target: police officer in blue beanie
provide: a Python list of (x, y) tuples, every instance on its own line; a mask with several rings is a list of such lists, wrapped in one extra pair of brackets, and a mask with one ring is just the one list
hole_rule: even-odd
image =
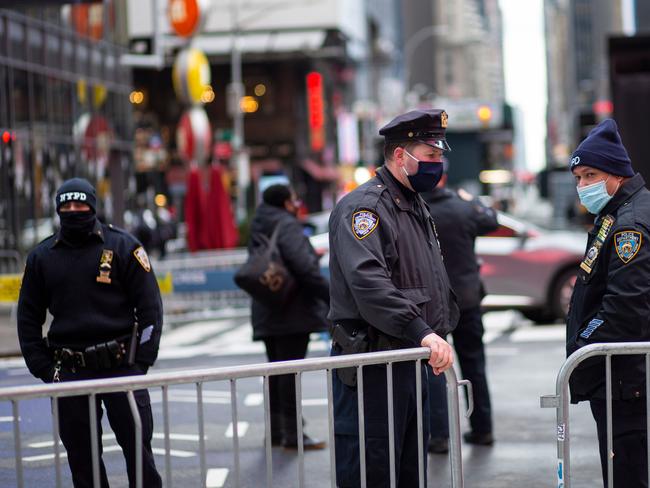
[[(580, 348), (592, 343), (650, 341), (650, 299), (650, 192), (646, 189), (643, 177), (634, 171), (614, 120), (607, 119), (595, 127), (573, 153), (569, 167), (575, 178), (580, 202), (596, 217), (593, 229), (589, 233), (585, 255), (580, 265), (567, 320), (567, 356)], [(615, 487), (648, 487), (647, 453), (645, 367), (645, 357), (620, 355), (612, 358), (613, 456), (613, 482)], [(605, 359), (601, 356), (580, 364), (570, 378), (571, 403), (588, 400), (597, 428), (604, 486), (608, 485), (608, 472)]]
[[(89, 182), (80, 178), (73, 178), (63, 183), (57, 192), (55, 201), (61, 224), (60, 232), (42, 241), (28, 256), (18, 302), (18, 333), (21, 350), (30, 373), (47, 383), (145, 374), (157, 357), (162, 325), (162, 305), (158, 286), (147, 255), (140, 243), (125, 231), (102, 223), (96, 218), (96, 191)], [(130, 487), (136, 486), (136, 451), (142, 449), (142, 486), (157, 488), (163, 485), (156, 468), (151, 447), (153, 420), (148, 390), (134, 391), (142, 426), (142, 445), (136, 446), (134, 435), (135, 424), (126, 394), (121, 392), (96, 395), (98, 436), (101, 444), (101, 420), (103, 403), (111, 427), (124, 454)], [(88, 397), (66, 397), (58, 399), (60, 437), (67, 451), (74, 488), (89, 488), (94, 486)], [(41, 334), (47, 310), (54, 316), (45, 339)], [(109, 487), (105, 467), (100, 457), (100, 480), (102, 488)]]

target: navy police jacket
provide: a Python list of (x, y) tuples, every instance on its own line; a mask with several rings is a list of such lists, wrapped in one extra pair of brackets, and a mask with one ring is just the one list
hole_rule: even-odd
[(376, 176), (347, 195), (339, 202), (331, 214), (329, 223), (330, 255), (330, 309), (329, 318), (333, 321), (361, 321), (396, 340), (396, 347), (408, 347), (419, 346), (422, 338), (433, 331), (442, 336), (450, 332), (457, 324), (459, 313), (443, 263), (433, 221), (422, 198), (401, 185), (384, 166), (378, 170)]
[[(139, 334), (136, 362), (148, 366), (153, 364), (157, 356), (162, 326), (162, 305), (158, 285), (147, 255), (139, 242), (127, 232), (97, 220), (93, 232), (85, 243), (75, 247), (67, 244), (58, 233), (45, 239), (28, 255), (18, 303), (18, 333), (21, 350), (31, 374), (47, 381), (53, 366), (52, 348), (67, 347), (77, 350), (130, 335), (137, 315)], [(41, 334), (48, 310), (53, 317), (47, 336), (48, 347)]]
[[(608, 342), (635, 342), (650, 341), (650, 194), (641, 175), (637, 174), (622, 186), (599, 214), (589, 235), (586, 253), (579, 270), (570, 306), (567, 323), (567, 356), (588, 344)], [(614, 399), (631, 399), (645, 396), (645, 360), (643, 356), (612, 356), (612, 390)], [(573, 403), (592, 398), (605, 398), (605, 357), (587, 359), (575, 370), (570, 379), (571, 398)]]
[(437, 188), (432, 192), (423, 194), (436, 225), (445, 265), (454, 291), (457, 296), (459, 307), (463, 310), (479, 307), (484, 294), (479, 274), (479, 264), (474, 250), (476, 237), (491, 232), (498, 227), (497, 216), (494, 210), (481, 204), (478, 199), (473, 199), (468, 195), (467, 199), (446, 188)]

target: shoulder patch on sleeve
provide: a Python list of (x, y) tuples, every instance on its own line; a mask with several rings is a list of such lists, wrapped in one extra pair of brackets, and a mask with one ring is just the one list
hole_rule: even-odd
[(624, 264), (628, 263), (636, 256), (642, 245), (642, 235), (640, 232), (631, 230), (624, 230), (626, 231), (617, 232), (614, 236), (614, 244), (616, 252), (618, 256)]
[(151, 272), (151, 267), (150, 262), (147, 254), (145, 250), (142, 246), (140, 246), (133, 251), (133, 255), (146, 272)]
[(361, 210), (353, 213), (352, 218), (352, 229), (355, 236), (359, 241), (367, 237), (378, 227), (379, 221), (379, 216), (373, 212), (368, 210)]

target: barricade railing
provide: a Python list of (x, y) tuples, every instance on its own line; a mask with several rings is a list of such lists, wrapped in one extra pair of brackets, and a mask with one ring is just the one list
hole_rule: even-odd
[[(614, 484), (613, 475), (613, 441), (612, 418), (612, 374), (611, 357), (617, 355), (645, 355), (646, 383), (646, 392), (650, 392), (650, 343), (631, 342), (627, 343), (604, 343), (592, 344), (581, 348), (568, 357), (560, 369), (556, 381), (556, 393), (552, 395), (545, 395), (540, 397), (540, 408), (556, 408), (557, 446), (557, 488), (572, 488), (572, 477), (570, 457), (569, 390), (569, 378), (578, 365), (587, 359), (598, 356), (605, 356), (606, 406), (607, 447), (608, 459), (608, 488), (613, 488)], [(649, 475), (650, 477), (650, 429), (648, 436)], [(650, 420), (650, 402), (647, 402), (646, 415)]]
[[(0, 389), (0, 402), (11, 402), (13, 417), (13, 434), (17, 487), (25, 487), (20, 420), (20, 402), (32, 399), (52, 398), (52, 433), (55, 449), (55, 479), (57, 488), (61, 486), (61, 456), (59, 445), (57, 398), (76, 396), (89, 396), (94, 486), (99, 487), (99, 461), (95, 403), (97, 394), (126, 392), (134, 420), (136, 445), (142, 445), (142, 428), (134, 395), (136, 389), (162, 388), (165, 471), (165, 487), (172, 488), (170, 441), (170, 419), (168, 390), (171, 385), (195, 384), (196, 388), (201, 483), (194, 486), (206, 486), (206, 450), (203, 408), (203, 386), (205, 382), (229, 381), (232, 425), (234, 486), (240, 487), (240, 455), (238, 429), (237, 380), (262, 376), (265, 416), (266, 486), (273, 487), (273, 481), (270, 416), (269, 377), (278, 375), (295, 374), (298, 454), (298, 486), (305, 487), (305, 472), (302, 416), (302, 374), (306, 372), (325, 371), (327, 382), (328, 423), (331, 487), (336, 488), (334, 422), (332, 375), (337, 368), (357, 367), (358, 413), (361, 486), (365, 488), (366, 458), (364, 435), (363, 368), (370, 365), (385, 364), (387, 373), (387, 400), (389, 419), (393, 417), (393, 384), (392, 365), (396, 362), (413, 361), (416, 373), (417, 425), (421, 432), (423, 419), (422, 404), (421, 360), (429, 358), (429, 348), (410, 349), (229, 367), (157, 373), (146, 375), (6, 388)], [(460, 410), (458, 386), (468, 387), (468, 417), (473, 405), (471, 385), (467, 380), (458, 381), (454, 369), (446, 370), (450, 451), (451, 487), (463, 488), (463, 478), (460, 433)], [(393, 421), (389, 420), (390, 487), (396, 487), (395, 464), (395, 445)], [(422, 436), (418, 436), (419, 487), (425, 486), (424, 467), (426, 451)], [(136, 449), (136, 487), (142, 488), (142, 449)]]

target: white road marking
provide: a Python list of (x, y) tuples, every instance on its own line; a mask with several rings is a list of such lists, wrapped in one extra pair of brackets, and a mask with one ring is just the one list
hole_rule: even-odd
[(562, 341), (565, 341), (566, 335), (566, 327), (563, 325), (553, 325), (551, 326), (532, 326), (526, 327), (516, 330), (511, 334), (510, 339), (512, 343), (531, 342)]
[[(230, 404), (230, 391), (208, 390), (203, 390), (203, 403), (208, 404), (221, 404), (225, 405)], [(192, 390), (171, 390), (168, 394), (168, 398), (169, 402), (186, 403), (196, 403), (197, 401), (196, 391)], [(158, 391), (150, 392), (151, 402), (154, 403), (162, 403), (162, 392)]]
[[(237, 424), (238, 434), (238, 438), (241, 438), (245, 436), (249, 427), (249, 423), (244, 421), (238, 421)], [(234, 430), (232, 421), (228, 426), (225, 432), (225, 438), (233, 438)]]
[[(170, 433), (170, 440), (189, 441), (199, 442), (199, 436), (195, 434), (190, 434)], [(36, 442), (27, 444), (29, 448), (39, 448), (54, 447), (54, 441), (43, 441), (41, 442)], [(102, 439), (103, 441), (116, 439), (115, 434), (103, 434)], [(154, 433), (152, 438), (157, 439), (164, 440), (164, 433)], [(59, 445), (63, 445), (61, 441), (59, 441)], [(205, 436), (205, 440), (209, 437)]]
[[(0, 422), (12, 422), (14, 421), (14, 417), (12, 416), (0, 416)], [(21, 421), (21, 420), (20, 416), (18, 420)]]
[[(31, 456), (26, 456), (22, 458), (24, 462), (34, 462), (54, 459), (56, 454), (52, 453), (53, 454), (46, 454)], [(194, 452), (170, 449), (170, 456), (175, 457), (186, 458), (198, 455)], [(121, 449), (119, 445), (111, 445), (103, 448), (103, 453), (117, 452), (121, 452)], [(165, 455), (165, 449), (159, 448), (152, 448), (153, 453), (159, 455)], [(67, 458), (67, 452), (63, 451), (59, 454), (61, 458)]]
[(224, 486), (229, 470), (226, 468), (213, 468), (208, 470), (206, 476), (206, 488), (220, 488)]
[(7, 371), (7, 375), (10, 376), (19, 376), (30, 375), (29, 369), (25, 368), (19, 368), (17, 369), (11, 369)]
[(517, 347), (488, 347), (486, 350), (486, 354), (489, 356), (517, 356), (520, 352)]
[(244, 400), (244, 405), (247, 406), (259, 406), (263, 404), (264, 399), (263, 394), (258, 393), (255, 393), (251, 394), (247, 394)]
[(303, 399), (302, 402), (302, 406), (326, 406), (327, 404), (327, 398), (315, 398), (313, 399)]

